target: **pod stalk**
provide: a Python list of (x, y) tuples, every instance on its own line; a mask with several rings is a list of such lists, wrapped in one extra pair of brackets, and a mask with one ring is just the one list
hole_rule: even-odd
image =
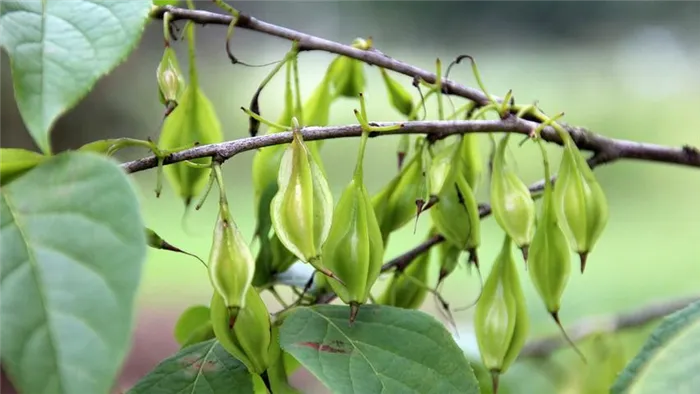
[(559, 319), (558, 311), (550, 312), (550, 314), (560, 329), (565, 339), (570, 345), (575, 352), (579, 355), (584, 364), (588, 364), (586, 357), (583, 354), (569, 337)]

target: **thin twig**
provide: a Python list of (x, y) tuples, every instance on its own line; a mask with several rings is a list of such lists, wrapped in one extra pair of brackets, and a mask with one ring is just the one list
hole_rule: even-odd
[[(693, 302), (700, 300), (700, 295), (669, 300), (647, 305), (631, 311), (615, 314), (587, 318), (577, 321), (566, 329), (572, 341), (579, 342), (593, 335), (600, 333), (609, 333), (631, 328), (638, 328), (679, 310)], [(520, 353), (519, 358), (545, 358), (560, 348), (567, 347), (568, 343), (558, 333), (554, 335), (528, 342)]]

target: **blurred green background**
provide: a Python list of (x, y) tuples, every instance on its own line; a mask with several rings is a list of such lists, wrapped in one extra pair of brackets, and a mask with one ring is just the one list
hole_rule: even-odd
[[(356, 37), (372, 36), (375, 46), (390, 56), (434, 72), (437, 57), (446, 65), (460, 53), (475, 56), (489, 92), (502, 97), (511, 88), (518, 103), (537, 101), (546, 113), (566, 112), (563, 120), (611, 137), (675, 146), (686, 144), (700, 146), (700, 23), (700, 2), (361, 2), (242, 1), (229, 3), (259, 19), (348, 44)], [(700, 277), (700, 212), (697, 208), (700, 179), (699, 171), (672, 165), (624, 161), (595, 170), (611, 205), (608, 229), (590, 256), (585, 276), (574, 269), (559, 315), (565, 325), (585, 316), (624, 311), (659, 299), (696, 294)], [(150, 22), (141, 43), (128, 60), (103, 79), (81, 103), (58, 121), (51, 137), (56, 150), (72, 149), (95, 139), (119, 137), (156, 138), (163, 108), (158, 100), (155, 71), (162, 54), (162, 24)], [(138, 325), (133, 349), (120, 384), (125, 389), (178, 347), (171, 337), (172, 327), (182, 309), (194, 304), (208, 304), (211, 291), (205, 269), (193, 258), (151, 250), (141, 285)], [(224, 51), (226, 28), (222, 26), (197, 26), (198, 67), (202, 87), (215, 106), (227, 140), (247, 136), (247, 119), (240, 106), (249, 106), (251, 96), (270, 68), (231, 66)], [(200, 211), (187, 213), (183, 227), (184, 206), (167, 183), (160, 198), (154, 197), (155, 171), (135, 173), (147, 224), (170, 242), (206, 259), (217, 207), (211, 196)], [(565, 392), (548, 378), (552, 373), (567, 381), (558, 368), (584, 371), (572, 350), (564, 349), (557, 356), (559, 365), (518, 364), (503, 379), (504, 388), (516, 393), (548, 393)], [(234, 218), (246, 237), (252, 237), (254, 223), (251, 178), (252, 151), (229, 159), (223, 167)], [(8, 58), (2, 53), (2, 146), (34, 149), (14, 103)], [(258, 64), (279, 60), (291, 46), (284, 40), (238, 29), (233, 40), (234, 53), (242, 61)], [(365, 182), (371, 194), (378, 191), (395, 173), (396, 136), (372, 139), (367, 148)], [(350, 179), (359, 139), (327, 140), (321, 152), (335, 197)], [(379, 71), (366, 66), (368, 114), (373, 121), (402, 120), (401, 116), (389, 106)], [(446, 280), (442, 292), (454, 308), (470, 304), (479, 292), (479, 278), (462, 267)], [(320, 81), (334, 54), (305, 52), (300, 57), (302, 95), (306, 98)], [(520, 267), (532, 323), (531, 338), (558, 332), (535, 293), (525, 271)], [(529, 184), (543, 177), (540, 156), (534, 144), (510, 145), (521, 177)], [(500, 247), (503, 235), (493, 219), (483, 220), (482, 245), (479, 250), (484, 279)], [(410, 225), (393, 236), (386, 254), (389, 259), (421, 241), (427, 229), (428, 215), (421, 219), (416, 234)], [(260, 95), (262, 115), (275, 121), (282, 108), (283, 70)], [(471, 333), (472, 309), (454, 314), (459, 327), (458, 343), (475, 356), (476, 344)], [(331, 124), (357, 123), (351, 110), (360, 106), (356, 100), (340, 99), (331, 108)], [(294, 383), (306, 393), (327, 392), (305, 372), (294, 375)], [(466, 65), (453, 69), (450, 78), (470, 86), (476, 86), (470, 68)], [(633, 355), (648, 333), (649, 327), (625, 339), (627, 356)], [(148, 153), (136, 148), (119, 152), (119, 160), (132, 160)], [(185, 41), (174, 44), (182, 65), (187, 70)], [(442, 320), (435, 302), (428, 296), (423, 309)], [(483, 157), (488, 156), (488, 136), (481, 135)], [(549, 159), (558, 163), (559, 149), (552, 145)], [(215, 10), (209, 1), (197, 1), (197, 8)], [(437, 118), (434, 100), (428, 105), (428, 117)], [(410, 78), (393, 74), (410, 89)], [(488, 196), (483, 186), (478, 199), (487, 202)], [(273, 310), (280, 306), (267, 298)], [(465, 101), (454, 98), (455, 107)]]

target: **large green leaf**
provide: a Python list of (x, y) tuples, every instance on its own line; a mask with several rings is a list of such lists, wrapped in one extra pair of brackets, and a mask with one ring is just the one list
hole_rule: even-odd
[(49, 134), (56, 119), (77, 104), (92, 88), (98, 79), (112, 70), (133, 50), (140, 39), (152, 4), (150, 0), (111, 1), (107, 0), (31, 0), (17, 1), (3, 0), (0, 4), (0, 44), (10, 56), (15, 98), (24, 122), (39, 148), (46, 154), (51, 153)]
[(0, 300), (1, 357), (3, 366), (20, 393), (43, 394), (108, 393), (129, 349), (132, 332), (134, 303), (146, 254), (146, 241), (136, 193), (128, 177), (115, 162), (93, 153), (71, 152), (50, 157), (16, 180), (0, 189)]
[(640, 351), (621, 373), (611, 390), (613, 394), (629, 393), (642, 394), (688, 394), (700, 392), (700, 351), (700, 300), (666, 317), (654, 331)]
[(479, 394), (479, 386), (472, 369), (463, 353), (443, 325), (431, 316), (420, 311), (409, 310), (380, 305), (363, 305), (353, 326), (349, 325), (349, 307), (341, 305), (321, 305), (312, 307), (303, 307), (289, 312), (281, 327), (280, 342), (283, 349), (291, 354), (336, 394), (394, 393)]
[(130, 390), (127, 394), (169, 394), (178, 393), (235, 394), (250, 394), (254, 393), (252, 376), (241, 362), (234, 358), (220, 345), (216, 339), (211, 339), (182, 349), (176, 354), (162, 361), (156, 368), (143, 378)]

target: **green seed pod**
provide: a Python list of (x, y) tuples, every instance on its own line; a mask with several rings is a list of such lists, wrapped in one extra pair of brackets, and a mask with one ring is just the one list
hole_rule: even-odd
[(331, 81), (335, 90), (335, 97), (357, 98), (363, 91), (365, 87), (364, 63), (358, 60), (340, 55), (332, 62), (330, 71), (332, 75)]
[(397, 149), (397, 156), (398, 172), (403, 168), (403, 163), (406, 156), (410, 148), (410, 137), (408, 134), (404, 134), (400, 137)]
[(401, 272), (397, 270), (387, 286), (381, 294), (376, 300), (378, 304), (387, 305), (408, 309), (418, 309), (423, 303), (430, 289), (428, 282), (431, 277), (431, 273), (435, 267), (432, 265), (431, 252), (429, 251), (419, 255), (411, 261), (406, 269)]
[(553, 196), (556, 206), (556, 210), (563, 229), (567, 235), (573, 249), (580, 257), (580, 269), (583, 274), (588, 255), (600, 237), (607, 224), (609, 215), (607, 200), (605, 195), (593, 172), (574, 143), (569, 138), (565, 145)]
[[(331, 81), (334, 88), (336, 97), (345, 97), (357, 99), (360, 93), (364, 92), (366, 81), (364, 71), (364, 62), (341, 55), (335, 58), (330, 66), (328, 71), (331, 75)], [(358, 38), (353, 41), (353, 46), (357, 48), (368, 47), (365, 40)]]
[(540, 215), (530, 247), (527, 263), (528, 271), (533, 284), (548, 310), (556, 320), (560, 305), (561, 298), (570, 276), (571, 267), (569, 246), (565, 235), (561, 228), (555, 212), (551, 181), (547, 175)]
[(414, 155), (401, 172), (390, 181), (380, 192), (373, 196), (372, 201), (376, 216), (380, 224), (383, 242), (386, 244), (391, 233), (401, 228), (413, 219), (416, 213), (416, 199), (421, 198), (421, 194), (423, 180), (420, 160), (420, 156)]
[[(220, 123), (217, 117), (212, 104), (202, 91), (193, 85), (189, 85), (181, 97), (180, 103), (164, 121), (159, 143), (159, 149), (173, 149), (197, 142), (201, 144), (210, 144), (224, 141)], [(174, 163), (163, 168), (166, 177), (184, 200), (188, 207), (193, 197), (201, 193), (206, 186), (210, 175), (210, 169), (193, 168), (185, 163)], [(207, 164), (211, 162), (210, 158), (192, 159), (192, 163)]]
[(480, 244), (480, 219), (478, 205), (471, 189), (461, 173), (457, 172), (456, 177), (456, 182), (445, 183), (443, 188), (438, 195), (438, 201), (429, 211), (434, 225), (440, 233), (445, 237), (446, 241), (470, 253), (470, 260), (478, 269), (478, 260), (477, 249)]
[(527, 261), (527, 252), (534, 235), (536, 215), (534, 201), (529, 190), (512, 169), (508, 167), (505, 158), (506, 147), (511, 133), (506, 133), (497, 146), (494, 156), (490, 195), (492, 212), (498, 224), (522, 251), (523, 257)]
[(390, 76), (384, 67), (380, 69), (382, 76), (390, 102), (395, 109), (408, 118), (413, 113), (413, 99), (410, 93), (397, 81)]
[(151, 248), (170, 251), (179, 253), (194, 257), (197, 259), (206, 267), (206, 263), (202, 259), (191, 253), (185, 251), (177, 247), (166, 241), (151, 229), (145, 228), (147, 243)]
[(462, 166), (461, 170), (467, 182), (474, 192), (476, 194), (481, 184), (483, 169), (483, 164), (478, 141), (478, 135), (474, 133), (469, 133), (461, 135), (460, 148), (460, 155)]
[(270, 366), (269, 351), (272, 339), (271, 334), (271, 322), (268, 310), (257, 290), (253, 287), (249, 287), (245, 296), (245, 307), (241, 309), (235, 319), (231, 319), (223, 299), (217, 292), (213, 294), (210, 305), (212, 326), (216, 337), (224, 349), (241, 362), (253, 373), (260, 375)]
[(273, 233), (270, 238), (269, 246), (272, 254), (272, 269), (273, 275), (287, 271), (292, 264), (297, 261), (297, 257), (292, 254), (282, 243), (277, 235)]
[(329, 121), (330, 109), (333, 99), (330, 88), (331, 86), (330, 74), (331, 76), (330, 70), (312, 93), (302, 107), (303, 121), (303, 126), (318, 126), (320, 127), (327, 126)]
[(177, 104), (178, 100), (185, 90), (186, 83), (181, 71), (176, 54), (173, 48), (169, 46), (165, 48), (160, 64), (157, 66), (157, 79), (159, 90), (159, 96), (162, 104), (167, 105), (173, 103)]
[(285, 151), (280, 165), (278, 179), (278, 190), (271, 202), (270, 209), (273, 228), (283, 245), (298, 258), (303, 261), (309, 263), (317, 269), (329, 274), (328, 270), (323, 268), (320, 261), (321, 247), (329, 234), (333, 212), (333, 197), (326, 179), (317, 161), (304, 143), (302, 134), (295, 129), (292, 143)]
[(459, 163), (459, 152), (460, 144), (454, 143), (444, 147), (437, 152), (431, 160), (427, 175), (427, 187), (430, 198), (439, 196), (441, 192), (447, 188), (453, 188), (453, 185), (456, 181), (457, 175), (461, 170), (461, 166), (454, 164)]
[(449, 242), (446, 241), (441, 243), (437, 246), (438, 252), (438, 259), (440, 267), (438, 278), (438, 285), (455, 270), (459, 263), (459, 258), (463, 251), (462, 249)]
[(344, 190), (334, 210), (331, 228), (328, 237), (323, 246), (322, 261), (343, 283), (333, 280), (327, 281), (342, 301), (351, 306), (350, 323), (354, 321), (360, 306), (366, 302), (370, 294), (371, 289), (379, 276), (383, 260), (384, 248), (380, 228), (373, 209), (370, 198), (363, 181), (363, 168), (362, 163), (369, 132), (364, 131), (358, 155), (357, 163), (353, 177)]
[(222, 199), (218, 216), (216, 221), (208, 267), (209, 277), (214, 289), (223, 299), (224, 303), (234, 316), (240, 309), (245, 307), (246, 293), (251, 286), (255, 268), (255, 260), (248, 246), (232, 218), (227, 202)]
[(529, 330), (529, 319), (524, 295), (517, 270), (511, 247), (511, 239), (506, 235), (500, 252), (484, 285), (482, 293), (476, 305), (474, 321), (475, 333), (483, 364), (492, 374), (494, 393), (497, 393), (499, 376), (507, 371), (524, 346)]

